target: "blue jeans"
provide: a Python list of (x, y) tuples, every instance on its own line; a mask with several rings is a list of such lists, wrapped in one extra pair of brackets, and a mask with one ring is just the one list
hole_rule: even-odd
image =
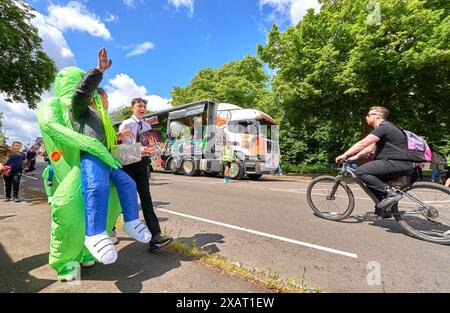
[(437, 176), (438, 181), (440, 181), (442, 177), (442, 171), (438, 169), (434, 169), (436, 170), (432, 170), (431, 176), (432, 182), (435, 182), (435, 177)]
[(81, 156), (81, 168), (82, 190), (84, 198), (85, 208), (85, 214), (86, 236), (98, 235), (106, 230), (108, 204), (110, 184), (110, 178), (117, 189), (125, 223), (139, 218), (136, 184), (132, 178), (121, 169), (111, 169), (98, 158), (90, 154), (86, 153)]

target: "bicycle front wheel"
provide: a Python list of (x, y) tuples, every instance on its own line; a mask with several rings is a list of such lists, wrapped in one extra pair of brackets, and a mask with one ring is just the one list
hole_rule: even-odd
[[(396, 220), (400, 225), (404, 229), (412, 236), (430, 242), (441, 244), (450, 244), (450, 188), (435, 183), (417, 182), (403, 191), (415, 199), (405, 196), (399, 201), (398, 205), (392, 208), (392, 212)], [(423, 206), (420, 202), (424, 203), (427, 207)]]
[(323, 218), (331, 220), (342, 220), (350, 216), (354, 208), (354, 197), (352, 192), (345, 182), (336, 180), (336, 177), (330, 176), (321, 176), (314, 179), (309, 185), (307, 191), (307, 199), (310, 206), (317, 215)]

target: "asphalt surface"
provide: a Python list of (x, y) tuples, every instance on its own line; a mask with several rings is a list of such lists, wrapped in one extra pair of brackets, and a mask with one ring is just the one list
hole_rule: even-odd
[[(131, 239), (122, 231), (118, 231), (120, 242), (117, 246), (119, 257), (115, 264), (106, 266), (98, 264), (88, 269), (81, 269), (80, 281), (69, 283), (57, 281), (56, 272), (48, 266), (49, 239), (50, 235), (51, 211), (42, 192), (43, 188), (42, 181), (37, 173), (33, 176), (24, 176), (22, 182), (21, 197), (23, 201), (19, 203), (9, 202), (4, 204), (3, 179), (1, 179), (0, 208), (0, 292), (16, 293), (31, 292), (80, 292), (87, 293), (110, 292), (127, 292), (172, 293), (182, 294), (187, 293), (255, 293), (268, 292), (268, 290), (237, 277), (225, 275), (195, 261), (190, 258), (163, 248), (153, 253), (148, 253), (146, 244), (140, 244)], [(160, 217), (161, 226), (165, 227), (168, 218)], [(184, 240), (191, 241), (195, 238), (185, 237)], [(27, 187), (40, 191), (35, 192)]]
[(158, 216), (169, 219), (165, 226), (174, 233), (186, 237), (196, 236), (198, 245), (211, 252), (219, 253), (246, 266), (279, 273), (282, 277), (302, 279), (312, 288), (319, 288), (325, 292), (450, 292), (450, 247), (421, 241), (408, 236), (393, 219), (375, 219), (366, 213), (373, 211), (373, 202), (356, 186), (351, 184), (356, 200), (355, 211), (345, 222), (333, 222), (316, 217), (307, 203), (306, 190), (309, 180), (300, 178), (293, 181), (269, 176), (257, 181), (244, 180), (225, 185), (220, 178), (194, 177), (158, 173), (153, 175), (151, 189)]
[[(258, 181), (245, 180), (224, 184), (221, 178), (193, 177), (160, 173), (152, 173), (151, 191), (155, 208), (163, 229), (188, 244), (194, 243), (206, 251), (223, 255), (229, 259), (250, 268), (278, 273), (282, 277), (303, 281), (311, 288), (319, 288), (324, 292), (450, 292), (450, 247), (421, 241), (408, 236), (393, 219), (375, 220), (365, 213), (373, 210), (373, 204), (357, 186), (351, 185), (356, 198), (356, 206), (352, 216), (344, 222), (332, 222), (314, 216), (306, 201), (306, 189), (310, 179), (265, 176)], [(167, 251), (162, 251), (155, 257), (149, 258), (138, 244), (126, 241), (120, 248), (118, 266), (127, 273), (118, 280), (107, 266), (91, 272), (88, 278), (100, 286), (109, 286), (111, 291), (151, 291), (152, 282), (159, 279), (167, 284), (168, 279), (187, 266), (202, 267), (194, 262), (183, 260)], [(1, 254), (9, 255), (11, 266), (29, 263), (30, 254), (17, 245), (19, 238), (36, 251), (33, 257), (39, 261), (41, 274), (37, 279), (52, 281), (41, 291), (62, 291), (65, 287), (53, 281), (54, 275), (45, 263), (50, 225), (49, 209), (44, 206), (35, 221), (22, 221), (16, 217), (3, 217), (0, 237), (3, 245)], [(139, 274), (133, 259), (137, 253), (140, 265), (147, 257), (149, 262), (142, 272), (152, 271), (155, 266), (164, 269), (155, 274)], [(42, 181), (24, 177), (24, 184), (42, 190)], [(124, 288), (117, 287), (126, 281), (132, 271), (138, 281)], [(206, 291), (233, 291), (231, 287), (226, 290), (212, 281)], [(202, 283), (193, 278), (191, 291), (202, 291)], [(39, 240), (34, 235), (26, 236), (26, 229), (41, 229)], [(255, 291), (249, 286), (244, 284), (242, 291)], [(2, 208), (2, 216), (14, 215)], [(164, 258), (178, 258), (169, 262)], [(34, 248), (36, 240), (40, 248)], [(203, 267), (200, 271), (211, 271)], [(116, 287), (110, 286), (113, 280)], [(6, 234), (4, 227), (10, 229)], [(16, 232), (22, 233), (18, 238)]]

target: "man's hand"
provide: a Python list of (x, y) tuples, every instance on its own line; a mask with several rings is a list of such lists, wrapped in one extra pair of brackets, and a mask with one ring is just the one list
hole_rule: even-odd
[(346, 158), (345, 154), (338, 156), (335, 160), (338, 164), (343, 162), (343, 161), (347, 160), (347, 156)]
[(112, 60), (110, 59), (108, 60), (107, 52), (105, 48), (101, 48), (98, 53), (98, 63), (97, 70), (98, 70), (102, 73), (103, 73), (108, 69), (110, 68), (112, 64)]

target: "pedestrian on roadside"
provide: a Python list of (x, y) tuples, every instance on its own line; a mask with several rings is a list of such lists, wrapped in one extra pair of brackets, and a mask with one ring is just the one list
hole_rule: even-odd
[(447, 187), (449, 182), (450, 184), (450, 151), (447, 155), (446, 160), (446, 176), (444, 182), (444, 183)]
[(13, 192), (14, 202), (20, 202), (19, 194), (20, 182), (22, 174), (24, 164), (26, 163), (26, 158), (25, 154), (21, 152), (22, 147), (22, 143), (18, 141), (13, 141), (12, 148), (13, 152), (5, 164), (6, 166), (10, 167), (9, 174), (3, 169), (3, 175), (5, 186), (5, 195), (6, 199), (3, 201), (7, 202), (11, 201), (11, 191)]
[[(154, 211), (150, 190), (149, 177), (149, 157), (144, 155), (139, 162), (123, 166), (123, 170), (135, 181), (141, 204), (142, 210), (147, 226), (152, 234), (152, 238), (149, 244), (149, 251), (152, 252), (172, 242), (173, 238), (162, 235), (160, 225), (157, 217)], [(131, 143), (129, 141), (141, 142), (142, 134), (152, 128), (143, 118), (147, 111), (147, 100), (138, 97), (131, 100), (131, 108), (132, 116), (121, 123), (117, 137), (119, 141)], [(150, 153), (151, 151), (144, 148), (144, 153)]]
[(279, 165), (278, 166), (276, 171), (276, 175), (281, 176), (283, 175), (282, 170), (282, 161), (283, 157), (280, 155)]
[(49, 172), (47, 180), (47, 184), (48, 186), (52, 186), (53, 184), (53, 179), (54, 173), (52, 165), (50, 160), (46, 151), (44, 149), (43, 155), (44, 161), (47, 162), (47, 167), (49, 171)]
[(36, 161), (37, 154), (36, 147), (37, 146), (33, 145), (27, 150), (26, 156), (27, 160), (27, 162), (25, 170), (26, 173), (31, 173), (29, 174), (34, 175), (34, 173), (33, 173), (36, 169), (35, 165)]
[(226, 139), (226, 135), (224, 133), (224, 138), (222, 147), (222, 151), (221, 155), (224, 168), (224, 183), (230, 183), (230, 176), (231, 164), (234, 160), (234, 151), (232, 145), (231, 147), (231, 143), (227, 143)]
[(435, 150), (433, 148), (432, 152), (431, 165), (431, 169), (432, 173), (431, 174), (431, 178), (432, 182), (434, 182), (441, 183), (442, 175), (442, 171), (444, 170), (444, 166), (446, 163), (445, 159)]
[(414, 171), (411, 176), (411, 180), (414, 182), (418, 180), (420, 177), (420, 181), (423, 181), (423, 170), (422, 170), (425, 165), (424, 163), (415, 163), (414, 167)]

